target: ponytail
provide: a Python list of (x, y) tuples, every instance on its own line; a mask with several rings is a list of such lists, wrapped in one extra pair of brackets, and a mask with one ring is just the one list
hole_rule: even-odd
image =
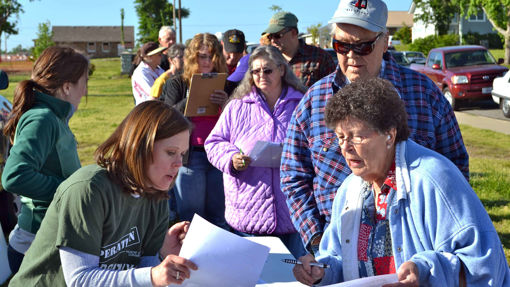
[(5, 126), (4, 125), (3, 133), (9, 138), (11, 143), (13, 143), (17, 124), (22, 115), (27, 111), (34, 105), (35, 99), (35, 88), (41, 88), (34, 81), (30, 79), (31, 80), (24, 80), (18, 84), (15, 90), (13, 101), (13, 106), (8, 120)]

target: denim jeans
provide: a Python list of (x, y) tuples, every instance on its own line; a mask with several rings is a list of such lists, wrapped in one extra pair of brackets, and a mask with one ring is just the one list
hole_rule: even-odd
[(16, 274), (18, 271), (24, 257), (24, 254), (21, 253), (17, 251), (10, 245), (8, 245), (7, 251), (8, 257), (8, 261), (12, 274)]
[(176, 181), (175, 188), (175, 195), (177, 206), (177, 213), (180, 220), (191, 220), (195, 212), (212, 223), (222, 228), (229, 229), (224, 217), (225, 209), (225, 201), (222, 172), (211, 165), (207, 158), (205, 151), (195, 150), (191, 147), (187, 165), (180, 168)]

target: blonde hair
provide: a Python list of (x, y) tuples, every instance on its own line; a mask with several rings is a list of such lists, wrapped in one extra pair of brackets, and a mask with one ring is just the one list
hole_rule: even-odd
[(193, 74), (198, 73), (199, 69), (198, 62), (198, 52), (202, 46), (206, 46), (212, 56), (213, 68), (212, 72), (223, 73), (227, 72), (226, 60), (223, 55), (221, 43), (220, 43), (215, 35), (208, 33), (201, 33), (195, 35), (186, 47), (184, 57), (184, 70), (182, 75), (183, 79), (189, 86), (191, 78)]

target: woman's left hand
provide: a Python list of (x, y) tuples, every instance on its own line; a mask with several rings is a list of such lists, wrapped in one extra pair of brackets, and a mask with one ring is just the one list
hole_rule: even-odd
[(219, 105), (222, 107), (223, 107), (228, 98), (228, 94), (225, 91), (221, 90), (215, 90), (213, 94), (210, 95), (210, 100), (211, 102)]
[(415, 263), (411, 261), (405, 261), (399, 268), (397, 272), (399, 282), (398, 283), (382, 285), (384, 287), (410, 286), (412, 287), (416, 286), (419, 286), (419, 272), (417, 267)]
[(175, 224), (170, 228), (168, 230), (165, 236), (164, 240), (163, 245), (160, 250), (160, 254), (163, 259), (168, 255), (175, 254), (173, 255), (178, 255), (182, 246), (183, 241), (189, 228), (190, 222), (188, 221), (184, 221)]

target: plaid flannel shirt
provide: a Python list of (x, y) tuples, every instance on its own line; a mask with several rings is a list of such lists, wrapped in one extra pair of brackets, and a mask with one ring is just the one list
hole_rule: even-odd
[(303, 85), (309, 87), (322, 78), (335, 71), (336, 67), (332, 58), (327, 52), (320, 48), (313, 46), (307, 45), (303, 40), (299, 40), (299, 46), (297, 51), (293, 58), (289, 62), (290, 67), (296, 76), (301, 80)]
[[(301, 234), (305, 246), (310, 250), (310, 243), (314, 236), (321, 235), (330, 220), (332, 204), (337, 190), (345, 179), (351, 172), (342, 155), (334, 132), (325, 126), (324, 113), (327, 99), (347, 84), (345, 76), (338, 70), (314, 84), (307, 92), (294, 112), (289, 125), (283, 149), (281, 167), (281, 188), (287, 197), (287, 202), (295, 227)], [(467, 179), (469, 178), (469, 160), (453, 110), (436, 85), (426, 76), (410, 69), (400, 66), (385, 53), (381, 70), (379, 76), (390, 81), (395, 87), (400, 96), (405, 102), (411, 139), (424, 146), (436, 151), (450, 159), (462, 172)]]

